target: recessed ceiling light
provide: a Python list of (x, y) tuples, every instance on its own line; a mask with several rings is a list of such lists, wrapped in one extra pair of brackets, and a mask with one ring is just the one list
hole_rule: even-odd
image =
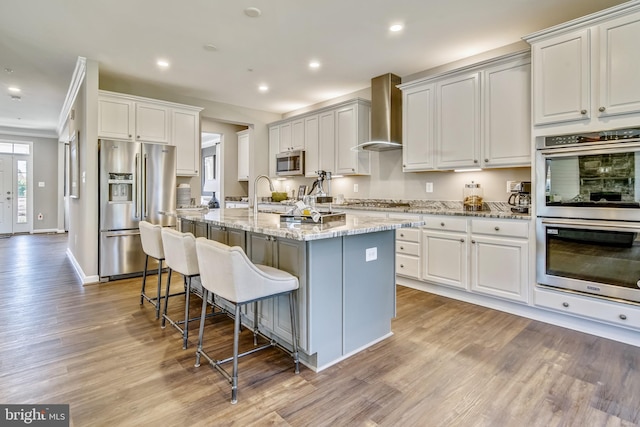
[(9, 74), (13, 73), (13, 70), (10, 68), (4, 68), (4, 71)]
[(8, 88), (8, 89), (10, 92), (17, 93), (21, 92), (21, 89), (17, 87), (12, 87), (14, 86)]
[(394, 24), (395, 25), (391, 25), (389, 28), (390, 31), (395, 32), (401, 31), (403, 29), (403, 25), (401, 24)]
[(208, 43), (204, 45), (203, 44), (203, 48), (208, 51), (216, 51), (219, 49), (215, 45), (211, 43)]
[(262, 13), (261, 10), (255, 7), (249, 7), (243, 10), (246, 16), (254, 18), (257, 17), (261, 16)]
[(265, 84), (261, 84), (260, 86), (259, 84), (258, 90), (261, 92), (267, 92), (269, 90), (269, 86)]
[(165, 60), (158, 60), (157, 63), (158, 66), (164, 68), (170, 67), (169, 66), (169, 62)]
[(314, 69), (318, 69), (320, 67), (320, 63), (317, 61), (311, 61), (309, 64), (309, 68)]
[(16, 95), (10, 95), (11, 100), (16, 101), (21, 101), (21, 97)]

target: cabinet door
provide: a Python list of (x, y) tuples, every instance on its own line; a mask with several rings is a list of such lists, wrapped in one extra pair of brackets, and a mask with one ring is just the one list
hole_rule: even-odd
[(585, 29), (535, 43), (532, 48), (533, 64), (534, 121), (535, 125), (590, 119), (590, 77), (589, 45), (590, 29)]
[(238, 181), (248, 181), (249, 177), (249, 163), (250, 139), (249, 130), (237, 132), (238, 139), (237, 143), (238, 153)]
[(104, 96), (101, 95), (98, 102), (98, 136), (104, 138), (109, 138), (131, 140), (133, 136), (135, 117), (134, 102), (124, 99), (120, 99), (116, 97)]
[[(318, 170), (323, 170), (336, 173), (335, 152), (335, 111), (329, 111), (319, 114), (319, 159)], [(315, 173), (315, 170), (309, 170), (310, 173)]]
[(282, 152), (290, 151), (292, 148), (292, 130), (291, 121), (286, 123), (282, 123), (279, 127), (280, 127), (279, 144), (279, 151)]
[(305, 177), (317, 177), (316, 171), (321, 169), (319, 166), (320, 153), (319, 140), (319, 116), (317, 115), (304, 118), (304, 129), (305, 135), (304, 139), (305, 143)]
[(270, 177), (276, 177), (276, 156), (280, 151), (280, 126), (277, 125), (269, 127), (269, 173)]
[(370, 153), (367, 151), (353, 151), (352, 148), (364, 141), (368, 135), (369, 123), (369, 118), (368, 109), (360, 105), (356, 104), (336, 110), (336, 133), (336, 172), (340, 174), (369, 174), (369, 159)]
[(403, 171), (416, 171), (429, 170), (434, 168), (434, 152), (433, 148), (434, 124), (434, 110), (435, 104), (434, 95), (435, 91), (433, 83), (422, 86), (408, 89), (403, 92)]
[(438, 169), (450, 169), (460, 167), (479, 167), (480, 119), (480, 97), (479, 74), (478, 72), (455, 77), (438, 82), (436, 86), (437, 94), (437, 114), (436, 131), (437, 165)]
[(305, 122), (303, 118), (292, 121), (291, 126), (291, 149), (296, 150), (303, 150), (305, 146)]
[(171, 143), (177, 147), (176, 152), (177, 157), (176, 162), (177, 175), (186, 176), (197, 176), (200, 162), (200, 142), (199, 113), (187, 110), (172, 110), (172, 123), (173, 121)]
[(443, 233), (427, 231), (423, 231), (422, 242), (423, 246), (422, 257), (422, 275), (423, 279), (437, 283), (463, 289), (468, 289), (467, 270), (468, 257), (467, 250), (466, 234), (454, 233)]
[(531, 166), (531, 93), (530, 84), (531, 66), (529, 60), (521, 60), (486, 69), (484, 76), (484, 112), (483, 167)]
[[(298, 277), (301, 282), (305, 274), (305, 261), (304, 242), (285, 239), (276, 239), (277, 249), (277, 268)], [(291, 316), (288, 296), (282, 296), (273, 300), (273, 329), (276, 334), (287, 342), (291, 344)], [(301, 306), (306, 301), (304, 287), (298, 290), (297, 301), (298, 306), (297, 311), (298, 318), (303, 311)], [(302, 323), (298, 320), (298, 329)]]
[(136, 140), (141, 141), (148, 142), (169, 143), (169, 109), (165, 106), (143, 103), (136, 103)]
[(638, 47), (638, 43), (640, 39), (640, 12), (631, 15), (616, 19), (599, 26), (600, 48), (600, 72), (598, 114), (602, 116), (640, 112), (640, 58)]
[(227, 229), (226, 234), (227, 232), (226, 239), (227, 239), (226, 244), (230, 246), (238, 246), (245, 250), (246, 250), (246, 242), (245, 244), (246, 232), (243, 230), (231, 229)]
[(528, 245), (527, 240), (505, 239), (481, 236), (472, 236), (471, 253), (471, 289), (476, 292), (521, 302), (527, 302), (528, 298), (527, 292), (528, 262)]

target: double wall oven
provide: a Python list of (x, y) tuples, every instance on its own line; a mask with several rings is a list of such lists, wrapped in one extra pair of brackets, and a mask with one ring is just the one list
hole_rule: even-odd
[(627, 128), (603, 132), (538, 138), (536, 144), (537, 280), (540, 285), (553, 287), (636, 303), (640, 303), (640, 128)]

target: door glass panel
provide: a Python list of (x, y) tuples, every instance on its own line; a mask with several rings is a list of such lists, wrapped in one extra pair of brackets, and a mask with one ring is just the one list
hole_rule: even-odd
[(28, 192), (27, 169), (27, 160), (19, 160), (15, 162), (17, 167), (16, 173), (17, 195), (17, 223), (27, 223), (27, 196)]

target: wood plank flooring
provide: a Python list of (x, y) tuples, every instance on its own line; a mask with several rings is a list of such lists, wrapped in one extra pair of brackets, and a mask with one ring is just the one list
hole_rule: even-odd
[[(0, 343), (0, 403), (69, 403), (73, 426), (419, 426), (630, 426), (640, 424), (640, 349), (631, 346), (399, 286), (397, 316), (393, 322), (394, 336), (355, 356), (317, 374), (302, 366), (300, 375), (294, 375), (291, 360), (275, 348), (240, 361), (239, 403), (231, 406), (229, 384), (209, 364), (194, 368), (197, 325), (193, 325), (189, 349), (182, 350), (180, 332), (169, 326), (162, 330), (150, 305), (139, 306), (140, 278), (81, 286), (66, 255), (66, 235), (22, 235), (0, 240), (0, 323), (3, 327)], [(205, 348), (225, 356), (231, 349), (231, 321), (220, 316), (207, 323)], [(179, 313), (183, 300), (175, 297), (174, 309)], [(194, 297), (194, 312), (199, 306), (199, 299)]]

